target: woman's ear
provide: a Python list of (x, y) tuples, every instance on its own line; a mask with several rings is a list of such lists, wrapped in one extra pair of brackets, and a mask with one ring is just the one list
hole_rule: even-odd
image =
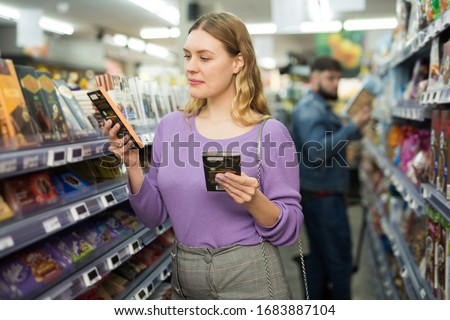
[(243, 57), (241, 53), (239, 53), (239, 54), (235, 56), (234, 61), (234, 68), (233, 73), (236, 74), (240, 72), (244, 66), (245, 65)]

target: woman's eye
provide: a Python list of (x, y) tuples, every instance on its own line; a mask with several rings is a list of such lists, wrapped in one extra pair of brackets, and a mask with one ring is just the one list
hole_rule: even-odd
[(210, 58), (204, 57), (199, 58), (203, 61), (207, 61), (211, 59), (208, 59)]

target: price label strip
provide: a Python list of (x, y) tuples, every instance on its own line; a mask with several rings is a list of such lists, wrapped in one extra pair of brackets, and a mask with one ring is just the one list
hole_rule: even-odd
[(76, 221), (84, 219), (90, 215), (90, 212), (85, 203), (81, 203), (76, 205), (75, 206), (70, 208), (71, 215), (74, 221)]
[(98, 272), (97, 268), (95, 267), (94, 267), (82, 275), (83, 280), (86, 287), (87, 287), (91, 286), (97, 282), (101, 279), (101, 275)]
[(92, 154), (92, 146), (90, 145), (84, 145), (83, 148), (83, 157), (90, 157)]
[(83, 160), (83, 156), (84, 156), (82, 147), (71, 147), (67, 149), (67, 161), (71, 163), (81, 161)]
[(12, 237), (10, 236), (7, 236), (0, 238), (0, 251), (2, 251), (14, 246), (14, 241)]
[(119, 254), (117, 253), (107, 259), (107, 263), (110, 271), (116, 268), (121, 264), (121, 260)]
[(171, 273), (169, 269), (167, 268), (165, 268), (160, 274), (160, 280), (163, 281), (167, 279), (170, 275)]
[(49, 166), (57, 166), (64, 165), (66, 162), (66, 151), (65, 149), (55, 150), (52, 149), (48, 151), (47, 164)]
[(39, 155), (34, 155), (32, 156), (25, 156), (22, 161), (22, 166), (24, 170), (28, 169), (37, 168), (39, 165)]
[(136, 240), (128, 245), (128, 250), (131, 255), (135, 254), (136, 253), (142, 249), (142, 245), (140, 244), (139, 240)]
[(149, 295), (151, 295), (152, 294), (154, 290), (154, 285), (152, 281), (147, 287), (148, 296)]
[(58, 218), (56, 216), (46, 220), (42, 223), (46, 233), (50, 233), (60, 228), (61, 228), (61, 224)]
[(7, 173), (17, 171), (17, 159), (8, 159), (10, 160), (0, 161), (0, 173)]
[(147, 298), (148, 297), (148, 293), (146, 288), (143, 288), (134, 296), (135, 300), (143, 300)]
[(117, 203), (117, 202), (113, 194), (112, 193), (108, 193), (101, 196), (101, 200), (104, 206), (104, 207), (108, 207), (113, 205)]
[(157, 226), (155, 231), (157, 235), (159, 235), (163, 233), (166, 229), (165, 229), (164, 225), (160, 225), (158, 226)]

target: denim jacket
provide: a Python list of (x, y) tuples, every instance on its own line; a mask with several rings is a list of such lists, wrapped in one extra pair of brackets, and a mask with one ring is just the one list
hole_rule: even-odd
[(299, 155), (301, 184), (301, 189), (306, 191), (323, 192), (348, 193), (349, 189), (349, 170), (346, 158), (346, 146), (350, 140), (356, 140), (362, 137), (360, 130), (353, 122), (349, 121), (346, 125), (342, 125), (341, 120), (332, 110), (330, 105), (320, 95), (310, 90), (297, 104), (292, 115), (292, 135)]

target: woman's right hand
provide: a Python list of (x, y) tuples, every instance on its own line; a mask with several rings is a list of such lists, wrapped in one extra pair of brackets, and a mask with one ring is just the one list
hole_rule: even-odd
[(109, 135), (109, 146), (108, 150), (124, 163), (127, 168), (139, 166), (139, 149), (134, 147), (134, 144), (129, 135), (125, 135), (122, 139), (118, 137), (118, 133), (120, 129), (120, 125), (118, 123), (112, 128), (112, 120), (107, 120), (104, 126), (103, 131)]

